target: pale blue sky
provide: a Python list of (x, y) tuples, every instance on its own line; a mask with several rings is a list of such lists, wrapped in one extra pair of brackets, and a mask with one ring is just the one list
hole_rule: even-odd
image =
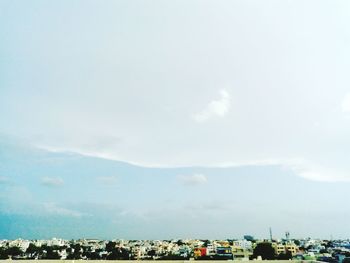
[(35, 1), (0, 0), (0, 185), (2, 197), (0, 203), (0, 231), (6, 237), (83, 237), (94, 236), (105, 238), (234, 237), (249, 233), (263, 237), (271, 224), (279, 237), (287, 230), (296, 236), (311, 235), (348, 237), (350, 233), (343, 225), (349, 212), (345, 200), (350, 178), (349, 146), (350, 118), (350, 28), (350, 3), (346, 1), (83, 1)]
[(277, 166), (250, 166), (231, 168), (143, 168), (119, 162), (72, 154), (52, 153), (31, 149), (13, 142), (7, 138), (6, 142), (2, 141), (0, 155), (1, 161), (0, 172), (3, 176), (0, 185), (0, 228), (1, 238), (48, 238), (53, 237), (76, 238), (84, 237), (141, 239), (190, 238), (238, 238), (248, 233), (261, 237), (268, 237), (268, 226), (272, 226), (276, 237), (281, 237), (287, 229), (296, 237), (312, 236), (317, 237), (347, 237), (349, 233), (346, 227), (350, 211), (347, 207), (348, 184), (317, 182), (298, 177), (284, 169)]

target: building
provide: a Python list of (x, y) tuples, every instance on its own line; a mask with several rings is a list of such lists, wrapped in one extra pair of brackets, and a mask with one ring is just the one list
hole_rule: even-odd
[(217, 247), (216, 251), (216, 255), (218, 256), (225, 257), (229, 259), (233, 259), (232, 247)]
[(290, 252), (293, 256), (297, 254), (299, 251), (298, 247), (293, 243), (288, 243), (284, 245), (285, 244), (278, 244), (274, 243), (273, 246), (276, 252), (276, 254), (278, 254)]
[(195, 248), (194, 251), (194, 256), (195, 258), (205, 256), (207, 255), (207, 248), (203, 247), (199, 248)]

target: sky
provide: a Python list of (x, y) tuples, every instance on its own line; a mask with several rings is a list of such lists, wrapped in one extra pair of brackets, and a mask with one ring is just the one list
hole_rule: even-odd
[(270, 226), (275, 236), (280, 237), (288, 230), (292, 237), (350, 237), (346, 219), (350, 213), (346, 200), (350, 179), (349, 149), (350, 145), (350, 28), (350, 3), (346, 1), (278, 1), (181, 0), (177, 1), (79, 0), (75, 1), (13, 0), (0, 0), (0, 238), (115, 238), (138, 239), (193, 238), (239, 238), (246, 234), (267, 238)]

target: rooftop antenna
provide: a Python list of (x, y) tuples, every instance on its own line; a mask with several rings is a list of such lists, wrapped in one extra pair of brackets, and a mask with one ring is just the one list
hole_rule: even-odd
[(289, 231), (286, 231), (285, 234), (287, 242), (288, 240), (289, 242), (290, 235)]
[(272, 242), (272, 228), (270, 226), (269, 230), (270, 234), (270, 239)]

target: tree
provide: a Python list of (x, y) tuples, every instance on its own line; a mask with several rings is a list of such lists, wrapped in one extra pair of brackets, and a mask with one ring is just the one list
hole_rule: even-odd
[(185, 244), (181, 239), (176, 242), (178, 246), (184, 245)]
[(52, 249), (49, 249), (43, 259), (47, 259), (52, 260), (57, 259), (61, 259), (61, 257), (58, 252)]
[(204, 244), (203, 243), (203, 247), (207, 247), (210, 243), (210, 241), (208, 240), (203, 240)]
[(0, 247), (0, 259), (8, 259), (9, 257), (6, 249), (2, 247)]
[(107, 252), (112, 252), (113, 250), (113, 248), (114, 250), (116, 246), (116, 242), (110, 241), (106, 244), (106, 248), (105, 248)]
[(74, 248), (74, 252), (79, 252), (80, 253), (82, 249), (81, 245), (79, 244), (75, 244), (73, 245), (72, 246), (73, 250)]
[(253, 257), (256, 258), (259, 256), (261, 256), (263, 260), (272, 260), (276, 258), (275, 251), (275, 250), (270, 242), (261, 242), (263, 243), (258, 243), (253, 252)]
[(129, 260), (129, 251), (124, 248), (115, 248), (107, 255), (106, 259), (109, 260)]
[(81, 253), (82, 255), (81, 250), (82, 250), (80, 244), (71, 244), (70, 248), (66, 248), (68, 249), (66, 250), (69, 254), (68, 253), (67, 259), (81, 259)]
[(85, 251), (87, 252), (83, 252), (83, 257), (86, 257), (87, 259), (94, 260), (100, 260), (101, 258), (100, 254), (96, 251)]
[(22, 254), (22, 250), (18, 247), (14, 246), (15, 247), (9, 247), (7, 250), (7, 254), (13, 258), (15, 258), (21, 255)]
[(25, 253), (30, 255), (28, 256), (31, 258), (32, 258), (36, 255), (38, 255), (41, 249), (32, 243), (30, 243)]
[(147, 252), (148, 257), (149, 256), (151, 256), (151, 257), (156, 255), (156, 251), (153, 249)]
[(291, 257), (293, 257), (291, 252), (289, 251), (284, 252), (286, 253), (280, 253), (277, 257), (278, 260), (289, 260), (293, 258)]

